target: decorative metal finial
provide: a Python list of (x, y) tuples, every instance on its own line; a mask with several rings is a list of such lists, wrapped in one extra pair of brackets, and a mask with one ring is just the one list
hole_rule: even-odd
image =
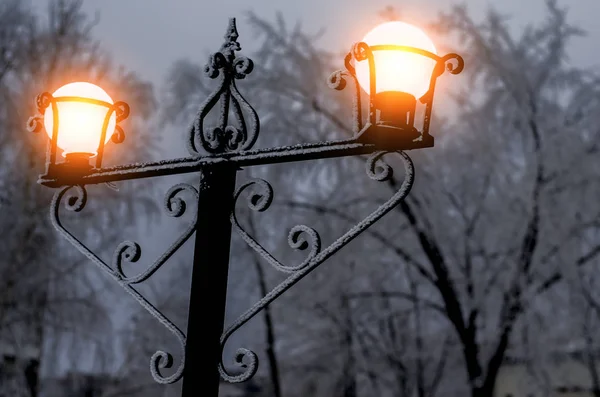
[[(235, 83), (235, 79), (244, 79), (253, 69), (254, 64), (250, 59), (242, 56), (236, 56), (235, 52), (241, 50), (241, 46), (237, 40), (239, 36), (236, 25), (236, 18), (230, 18), (227, 30), (224, 37), (225, 41), (218, 52), (213, 54), (205, 67), (205, 72), (207, 76), (213, 79), (220, 77), (219, 85), (201, 106), (191, 129), (188, 142), (188, 149), (192, 155), (200, 155), (204, 152), (215, 154), (248, 150), (255, 144), (259, 131), (259, 122), (257, 113), (238, 91)], [(218, 105), (219, 115), (217, 125), (206, 129), (204, 123), (208, 113)]]
[(233, 61), (235, 57), (235, 51), (241, 51), (241, 46), (237, 40), (239, 36), (236, 25), (236, 18), (230, 18), (227, 30), (224, 36), (225, 41), (220, 50), (221, 53), (226, 57), (229, 62)]

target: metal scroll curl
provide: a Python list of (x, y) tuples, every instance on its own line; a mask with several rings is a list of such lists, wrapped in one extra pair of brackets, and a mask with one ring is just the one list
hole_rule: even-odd
[(352, 79), (353, 83), (353, 127), (353, 133), (358, 134), (363, 128), (361, 94), (361, 88), (357, 78), (355, 69), (351, 62), (352, 58), (352, 53), (348, 53), (344, 60), (346, 70), (338, 70), (331, 74), (328, 79), (328, 86), (333, 89), (338, 90), (343, 90), (347, 84), (347, 78)]
[[(235, 18), (231, 18), (225, 38), (225, 42), (219, 51), (211, 56), (205, 68), (205, 74), (212, 79), (220, 77), (219, 85), (202, 104), (192, 125), (189, 130), (188, 149), (192, 155), (200, 155), (202, 150), (210, 154), (219, 154), (247, 150), (254, 145), (258, 137), (260, 125), (258, 115), (254, 109), (240, 93), (235, 83), (235, 79), (244, 79), (253, 69), (254, 65), (251, 59), (244, 57), (236, 57), (235, 52), (241, 49), (240, 45), (237, 41), (238, 34), (235, 22)], [(220, 102), (217, 125), (209, 129), (205, 129), (205, 120), (209, 113)], [(230, 122), (230, 110), (235, 120), (235, 125)], [(248, 126), (244, 114), (246, 114), (250, 125)]]
[(28, 131), (32, 132), (37, 133), (43, 130), (44, 126), (44, 116), (46, 109), (52, 104), (53, 96), (48, 92), (44, 92), (36, 97), (35, 103), (39, 115), (33, 116), (28, 119), (27, 126)]
[(125, 139), (125, 133), (122, 127), (118, 123), (122, 121), (128, 117), (130, 113), (130, 108), (127, 103), (122, 101), (118, 101), (113, 104), (113, 108), (115, 112), (116, 116), (116, 124), (115, 129), (111, 137), (111, 142), (118, 144), (123, 143)]
[[(141, 248), (138, 243), (130, 241), (125, 241), (120, 244), (115, 251), (113, 258), (113, 267), (121, 280), (129, 284), (135, 284), (143, 282), (153, 275), (191, 236), (195, 230), (197, 222), (197, 215), (195, 215), (179, 238), (152, 264), (140, 273), (134, 276), (126, 276), (123, 270), (123, 262), (134, 263), (140, 259), (142, 253)], [(196, 189), (190, 185), (182, 183), (174, 186), (170, 188), (165, 196), (164, 207), (168, 215), (172, 217), (181, 217), (185, 212), (187, 207), (185, 201), (178, 196), (180, 192), (187, 191), (193, 195), (197, 201), (198, 193)]]
[[(287, 273), (292, 273), (300, 270), (307, 266), (319, 253), (321, 248), (321, 239), (318, 233), (313, 229), (305, 225), (297, 225), (292, 228), (288, 235), (288, 242), (291, 248), (299, 250), (305, 250), (310, 247), (309, 254), (305, 260), (298, 265), (288, 266), (283, 264), (275, 258), (261, 245), (242, 228), (234, 210), (231, 215), (231, 221), (233, 226), (245, 242), (264, 258), (269, 263), (278, 270)], [(248, 198), (248, 207), (253, 210), (258, 212), (262, 212), (268, 209), (272, 203), (273, 195), (273, 190), (271, 185), (267, 181), (260, 179), (255, 179), (245, 183), (239, 187), (234, 197), (236, 203), (243, 192), (250, 191)]]
[[(315, 232), (313, 236), (309, 230), (314, 230), (305, 226), (297, 226), (291, 230), (306, 232), (314, 241), (309, 256), (301, 266), (291, 267), (286, 267), (277, 261), (261, 246), (242, 229), (234, 214), (232, 220), (234, 227), (242, 236), (247, 243), (277, 269), (291, 273), (288, 277), (243, 314), (230, 326), (225, 330), (221, 337), (221, 355), (228, 340), (234, 333), (268, 305), (360, 234), (390, 211), (404, 199), (411, 190), (414, 180), (414, 167), (411, 159), (406, 153), (398, 151), (404, 165), (405, 175), (404, 180), (398, 191), (387, 201), (326, 248), (314, 254), (315, 250), (320, 247), (320, 240)], [(258, 369), (258, 356), (252, 351), (241, 347), (236, 353), (234, 362), (238, 364), (243, 370), (242, 374), (232, 375), (227, 372), (222, 361), (219, 365), (219, 371), (223, 379), (231, 383), (237, 383), (247, 381), (255, 375)], [(253, 187), (249, 196), (248, 205), (250, 209), (261, 212), (269, 208), (273, 198), (273, 191), (271, 185), (260, 179), (249, 181), (240, 187), (235, 196), (237, 200), (242, 192)], [(366, 166), (367, 175), (372, 179), (378, 181), (387, 181), (393, 176), (393, 168), (382, 160), (383, 156), (391, 152), (375, 152), (367, 159)], [(306, 240), (299, 245), (307, 249), (309, 244)], [(297, 248), (299, 239), (297, 234), (295, 243), (292, 247)]]
[[(113, 259), (113, 267), (110, 266), (94, 253), (62, 225), (59, 214), (60, 205), (66, 195), (65, 206), (67, 210), (78, 212), (83, 210), (87, 202), (87, 192), (84, 186), (67, 186), (54, 195), (50, 209), (51, 221), (56, 230), (62, 234), (64, 238), (100, 268), (108, 274), (146, 310), (170, 331), (179, 340), (181, 358), (178, 366), (174, 373), (168, 376), (162, 375), (161, 370), (171, 368), (173, 364), (173, 358), (170, 353), (159, 350), (152, 355), (150, 362), (150, 368), (153, 379), (160, 384), (171, 384), (181, 379), (184, 370), (186, 337), (182, 331), (131, 285), (146, 280), (159, 269), (173, 253), (186, 241), (194, 231), (197, 219), (197, 213), (184, 233), (180, 237), (165, 253), (144, 271), (133, 277), (126, 277), (122, 268), (122, 261), (135, 262), (141, 257), (141, 250), (138, 244), (133, 242), (125, 242), (119, 245)], [(169, 189), (165, 197), (165, 208), (170, 216), (179, 217), (185, 212), (186, 204), (180, 193), (187, 191), (197, 200), (198, 192), (195, 188), (187, 184), (179, 184)]]

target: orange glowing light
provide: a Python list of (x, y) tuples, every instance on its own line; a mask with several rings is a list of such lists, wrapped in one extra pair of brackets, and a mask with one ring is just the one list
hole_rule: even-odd
[[(97, 104), (74, 100), (70, 101), (56, 101), (58, 112), (58, 131), (57, 146), (65, 151), (61, 154), (65, 156), (70, 153), (84, 153), (94, 157), (97, 153), (106, 117), (111, 110), (109, 106), (114, 103), (111, 97), (101, 88), (93, 84), (85, 82), (72, 82), (61, 87), (52, 94), (54, 98), (69, 97), (78, 97), (106, 102), (106, 105)], [(45, 110), (44, 119), (44, 125), (47, 133), (52, 139), (54, 121), (52, 106)], [(109, 141), (116, 127), (116, 116), (113, 111), (109, 118), (105, 139), (105, 144)]]
[[(373, 51), (376, 74), (376, 93), (391, 91), (404, 92), (419, 98), (428, 91), (431, 77), (435, 64), (434, 60), (423, 55), (404, 51), (386, 50)], [(404, 22), (393, 21), (384, 23), (376, 27), (366, 34), (362, 41), (371, 47), (377, 45), (395, 45), (413, 47), (437, 54), (434, 44), (428, 36), (419, 28)], [(365, 92), (370, 95), (369, 78), (370, 74), (368, 60), (363, 60), (355, 64), (358, 82)]]

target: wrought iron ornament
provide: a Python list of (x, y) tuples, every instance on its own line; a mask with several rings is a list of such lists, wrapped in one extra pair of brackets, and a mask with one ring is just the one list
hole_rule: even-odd
[[(132, 286), (141, 283), (150, 278), (192, 235), (198, 219), (195, 215), (185, 231), (171, 246), (168, 250), (142, 272), (134, 276), (127, 276), (123, 269), (123, 262), (132, 263), (139, 261), (142, 255), (141, 249), (138, 243), (130, 241), (123, 242), (116, 249), (113, 256), (112, 265), (107, 264), (63, 226), (59, 215), (60, 204), (67, 193), (73, 190), (73, 194), (68, 196), (64, 206), (70, 211), (79, 212), (83, 210), (87, 202), (87, 192), (84, 186), (79, 185), (66, 187), (56, 193), (52, 201), (50, 212), (52, 224), (67, 240), (94, 263), (109, 275), (145, 309), (178, 338), (181, 348), (181, 359), (176, 371), (170, 376), (161, 375), (161, 369), (172, 367), (173, 359), (171, 353), (159, 350), (151, 357), (151, 372), (155, 381), (162, 384), (174, 383), (182, 377), (185, 360), (185, 343), (186, 337), (182, 331)], [(186, 201), (180, 196), (182, 192), (189, 192), (197, 202), (198, 191), (189, 184), (177, 184), (167, 191), (164, 202), (164, 207), (168, 215), (172, 217), (181, 217), (187, 209)]]
[[(244, 151), (252, 148), (258, 137), (260, 125), (258, 115), (251, 105), (241, 95), (235, 83), (235, 79), (244, 79), (253, 69), (254, 65), (251, 59), (244, 57), (236, 57), (236, 52), (241, 50), (241, 46), (237, 40), (239, 36), (236, 26), (235, 18), (231, 18), (225, 37), (225, 42), (219, 51), (211, 56), (204, 70), (207, 76), (213, 79), (220, 77), (218, 86), (208, 97), (202, 105), (189, 132), (188, 149), (191, 155), (212, 154), (218, 154)], [(208, 129), (204, 126), (207, 115), (219, 102), (218, 124)], [(249, 118), (249, 127), (244, 116), (244, 110)], [(231, 124), (230, 115), (231, 110), (235, 124)]]
[[(274, 197), (272, 186), (265, 180), (257, 179), (241, 183), (234, 195), (234, 203), (230, 218), (233, 228), (248, 245), (279, 271), (289, 273), (288, 277), (226, 328), (220, 338), (218, 370), (224, 380), (235, 383), (249, 380), (258, 371), (258, 356), (249, 349), (238, 348), (234, 362), (241, 366), (243, 373), (236, 375), (228, 373), (222, 361), (225, 344), (233, 334), (268, 305), (386, 214), (403, 200), (411, 189), (414, 179), (414, 165), (404, 150), (432, 146), (433, 141), (428, 132), (436, 79), (446, 70), (456, 75), (465, 67), (462, 58), (454, 53), (441, 57), (414, 48), (393, 46), (370, 47), (363, 43), (357, 43), (345, 58), (346, 70), (333, 73), (328, 81), (332, 88), (340, 90), (346, 86), (348, 76), (354, 81), (354, 136), (350, 139), (257, 150), (251, 150), (258, 137), (260, 125), (257, 113), (240, 94), (235, 81), (244, 78), (253, 70), (252, 60), (235, 55), (240, 49), (235, 19), (231, 17), (223, 46), (211, 56), (204, 70), (211, 79), (219, 78), (218, 86), (202, 105), (190, 129), (187, 144), (191, 156), (186, 158), (101, 168), (104, 134), (101, 140), (95, 168), (90, 167), (76, 173), (56, 163), (58, 124), (58, 101), (71, 100), (94, 101), (73, 97), (53, 98), (51, 94), (43, 93), (37, 98), (38, 116), (32, 117), (27, 124), (31, 131), (42, 131), (44, 112), (52, 105), (54, 124), (49, 148), (46, 174), (38, 182), (47, 186), (61, 188), (54, 196), (51, 206), (51, 219), (54, 226), (71, 244), (109, 275), (177, 338), (182, 349), (179, 364), (171, 375), (164, 375), (161, 370), (173, 367), (173, 356), (160, 349), (151, 357), (150, 368), (154, 380), (163, 384), (176, 382), (183, 376), (185, 365), (186, 335), (133, 287), (147, 280), (193, 235), (202, 221), (196, 212), (185, 230), (161, 256), (136, 275), (127, 275), (125, 266), (142, 260), (142, 251), (138, 242), (124, 241), (116, 247), (110, 265), (102, 260), (64, 227), (60, 220), (60, 206), (63, 201), (68, 210), (78, 212), (83, 210), (88, 199), (85, 185), (151, 177), (199, 172), (205, 176), (209, 168), (250, 166), (368, 154), (366, 174), (375, 181), (388, 181), (393, 175), (393, 169), (383, 161), (383, 155), (398, 153), (404, 164), (405, 177), (399, 190), (387, 201), (324, 249), (318, 231), (306, 225), (296, 225), (289, 231), (288, 242), (291, 249), (308, 251), (306, 258), (296, 266), (282, 263), (246, 232), (236, 216), (235, 203), (244, 196), (248, 198), (247, 204), (253, 211), (262, 212), (269, 208)], [(375, 100), (371, 98), (368, 118), (364, 121), (361, 112), (361, 91), (352, 62), (368, 60), (371, 72), (371, 92), (375, 92), (374, 58), (372, 50), (398, 49), (420, 53), (436, 60), (429, 90), (420, 100), (426, 106), (425, 117), (419, 141), (396, 140), (390, 145), (363, 139), (381, 126), (377, 118)], [(199, 190), (187, 184), (177, 184), (167, 191), (163, 204), (169, 216), (181, 217), (187, 209), (184, 193), (198, 202)], [(119, 122), (129, 115), (129, 107), (123, 102), (111, 104), (93, 102), (110, 107), (106, 121), (114, 111)], [(205, 122), (208, 115), (219, 103), (217, 125), (206, 128)], [(112, 137), (115, 143), (123, 142), (123, 130), (118, 127)], [(406, 133), (407, 128), (396, 128)], [(108, 127), (105, 120), (104, 133)]]
[[(244, 241), (276, 269), (291, 274), (282, 282), (243, 314), (230, 326), (224, 332), (221, 339), (221, 351), (223, 352), (226, 343), (233, 333), (243, 326), (263, 309), (338, 251), (399, 204), (410, 193), (414, 180), (414, 166), (409, 156), (403, 152), (398, 152), (404, 164), (405, 178), (399, 190), (387, 201), (322, 251), (320, 235), (314, 229), (304, 225), (293, 226), (288, 235), (288, 243), (292, 249), (301, 250), (310, 249), (307, 257), (301, 264), (294, 266), (286, 266), (276, 259), (242, 228), (234, 212), (231, 217), (234, 228), (241, 236)], [(267, 210), (273, 201), (273, 189), (267, 181), (260, 179), (255, 179), (244, 184), (239, 187), (235, 196), (236, 201), (242, 197), (242, 193), (249, 191), (247, 204), (250, 209), (260, 212)], [(219, 371), (223, 379), (231, 383), (235, 383), (247, 381), (255, 375), (258, 369), (258, 358), (254, 352), (245, 348), (241, 348), (236, 351), (235, 362), (245, 370), (239, 375), (229, 375), (222, 362), (219, 367)], [(393, 176), (393, 169), (388, 164), (383, 162), (382, 157), (389, 152), (375, 152), (366, 161), (366, 171), (369, 178), (378, 181), (387, 181)]]
[[(178, 327), (132, 286), (149, 279), (192, 235), (198, 221), (196, 214), (178, 239), (156, 260), (147, 266), (145, 270), (133, 276), (126, 275), (123, 267), (124, 263), (136, 263), (142, 258), (142, 250), (138, 243), (131, 241), (125, 241), (118, 245), (114, 252), (111, 266), (101, 259), (83, 243), (64, 227), (60, 219), (60, 205), (66, 195), (65, 208), (70, 211), (79, 212), (83, 210), (87, 202), (87, 191), (83, 185), (65, 187), (57, 192), (52, 201), (50, 213), (53, 226), (77, 249), (116, 281), (124, 289), (137, 300), (139, 304), (178, 338), (181, 348), (181, 357), (178, 367), (172, 375), (166, 376), (161, 373), (161, 369), (172, 368), (173, 358), (170, 353), (159, 350), (151, 357), (151, 372), (155, 381), (162, 384), (174, 383), (180, 379), (184, 370), (186, 336)], [(398, 152), (404, 162), (405, 178), (400, 188), (391, 198), (326, 248), (321, 251), (321, 239), (316, 230), (305, 225), (293, 226), (288, 235), (288, 243), (293, 250), (310, 250), (306, 259), (298, 265), (292, 266), (282, 264), (243, 229), (234, 212), (230, 215), (233, 226), (247, 244), (279, 271), (290, 273), (288, 277), (236, 320), (233, 324), (226, 329), (221, 338), (221, 353), (231, 335), (277, 298), (395, 207), (409, 193), (414, 181), (414, 166), (408, 155), (403, 152)], [(243, 193), (248, 193), (247, 202), (250, 209), (259, 212), (266, 211), (270, 206), (274, 196), (272, 186), (265, 180), (255, 179), (241, 185), (234, 196), (236, 202), (243, 197)], [(244, 373), (237, 375), (228, 374), (222, 362), (218, 368), (223, 380), (233, 383), (244, 382), (254, 376), (258, 368), (258, 359), (255, 353), (248, 349), (240, 348), (236, 352), (235, 362), (244, 368)], [(176, 184), (165, 194), (164, 207), (170, 217), (182, 217), (188, 206), (181, 193), (187, 192), (196, 202), (199, 192), (189, 184)], [(387, 152), (375, 152), (366, 161), (366, 172), (370, 179), (384, 182), (393, 176), (393, 169), (381, 159)]]

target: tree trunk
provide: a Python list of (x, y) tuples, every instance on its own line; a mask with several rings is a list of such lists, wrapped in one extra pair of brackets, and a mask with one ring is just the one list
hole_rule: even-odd
[(344, 368), (343, 378), (344, 383), (342, 397), (356, 397), (356, 384), (355, 367), (353, 347), (353, 328), (351, 312), (347, 295), (342, 295), (342, 313), (345, 322), (344, 337), (344, 343), (347, 350), (347, 359)]
[[(276, 340), (270, 306), (268, 306), (263, 309), (264, 314), (263, 318), (266, 331), (266, 341), (267, 345), (266, 349), (266, 353), (269, 364), (269, 373), (271, 382), (273, 397), (282, 397), (280, 378), (277, 355), (275, 349)], [(257, 274), (259, 289), (261, 297), (267, 295), (268, 291), (265, 275), (258, 258), (256, 252), (252, 251), (254, 258), (254, 264)], [(252, 216), (248, 216), (248, 222), (250, 226), (250, 230), (253, 235), (257, 235)]]
[(28, 390), (30, 397), (38, 397), (39, 369), (39, 361), (36, 359), (31, 359), (27, 365), (24, 369), (24, 374)]
[(494, 392), (494, 390), (493, 389), (489, 389), (489, 387), (484, 386), (482, 387), (477, 387), (472, 389), (471, 393), (471, 397), (492, 397)]
[[(266, 329), (266, 333), (267, 345), (266, 352), (269, 363), (270, 375), (273, 390), (273, 397), (282, 397), (278, 362), (275, 349), (275, 339), (274, 328), (271, 313), (268, 306), (264, 310), (264, 321)], [(261, 295), (264, 296), (268, 293), (261, 266), (257, 261), (255, 261), (257, 269), (260, 275), (259, 280)]]

